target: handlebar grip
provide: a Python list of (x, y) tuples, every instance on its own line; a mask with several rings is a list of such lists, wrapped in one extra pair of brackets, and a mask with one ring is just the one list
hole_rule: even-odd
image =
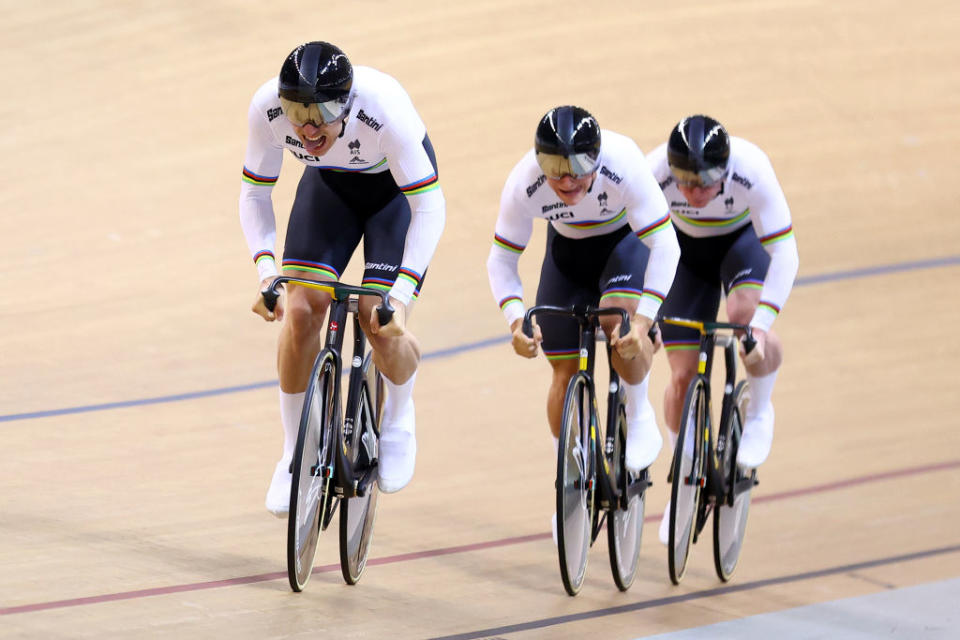
[(624, 314), (622, 317), (622, 321), (620, 325), (620, 337), (622, 338), (628, 335), (630, 331), (630, 320), (628, 315)]
[(656, 344), (656, 340), (659, 329), (656, 320), (651, 326), (647, 333), (648, 337), (653, 344)]
[(743, 341), (744, 347), (744, 353), (749, 354), (756, 346), (757, 342), (755, 338), (753, 338), (752, 333), (748, 330), (745, 336)]
[(381, 327), (383, 327), (390, 323), (394, 313), (394, 308), (390, 305), (389, 301), (384, 301), (384, 303), (377, 307), (377, 311), (378, 321)]
[(267, 309), (271, 312), (275, 310), (279, 295), (272, 287), (261, 291), (261, 295), (262, 295), (264, 299), (264, 303)]
[(522, 322), (522, 331), (525, 336), (529, 338), (533, 338), (533, 331), (532, 322), (529, 317), (525, 316)]

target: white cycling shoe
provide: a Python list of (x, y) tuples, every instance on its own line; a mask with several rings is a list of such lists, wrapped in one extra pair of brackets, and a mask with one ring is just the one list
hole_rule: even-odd
[(397, 418), (389, 423), (383, 425), (379, 442), (378, 483), (380, 490), (385, 493), (394, 493), (405, 487), (414, 475), (416, 456), (415, 416), (413, 399), (410, 399)]
[(290, 460), (281, 459), (276, 465), (273, 475), (272, 480), (265, 499), (265, 505), (268, 511), (278, 518), (287, 518), (289, 511), (292, 477), (290, 470)]
[(627, 436), (625, 456), (625, 465), (630, 472), (638, 473), (651, 465), (656, 459), (662, 447), (663, 439), (656, 422), (656, 417), (652, 406), (647, 402), (639, 418), (632, 420), (628, 417), (627, 426)]
[(756, 468), (766, 460), (771, 450), (774, 430), (774, 411), (771, 404), (766, 409), (760, 411), (758, 415), (749, 417), (746, 419), (737, 454), (737, 462), (741, 467), (750, 468)]

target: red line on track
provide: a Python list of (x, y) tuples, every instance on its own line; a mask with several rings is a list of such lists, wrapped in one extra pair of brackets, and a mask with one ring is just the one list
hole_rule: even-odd
[[(132, 599), (219, 588), (283, 579), (288, 576), (285, 571), (219, 580), (161, 587), (78, 598), (0, 608), (0, 616)], [(919, 475), (960, 468), (960, 460), (944, 462), (877, 473), (753, 498), (752, 503), (768, 502), (839, 490), (855, 486), (898, 478)], [(549, 538), (551, 533), (539, 533), (455, 546), (369, 559), (367, 565), (383, 565), (526, 543)], [(339, 570), (339, 563), (314, 567), (312, 573), (323, 573)], [(658, 521), (660, 514), (645, 517), (645, 522)]]

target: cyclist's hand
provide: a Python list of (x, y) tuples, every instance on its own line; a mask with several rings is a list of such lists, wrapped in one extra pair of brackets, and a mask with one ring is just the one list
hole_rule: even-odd
[(267, 321), (282, 320), (284, 308), (284, 296), (281, 294), (278, 298), (273, 312), (267, 309), (262, 292), (268, 289), (277, 276), (271, 276), (261, 281), (257, 291), (256, 299), (251, 308), (252, 311), (263, 318)]
[(739, 352), (744, 365), (748, 367), (760, 363), (764, 358), (766, 337), (768, 333), (758, 328), (752, 327), (752, 337), (756, 340), (756, 344), (749, 354), (745, 352), (743, 340), (745, 336), (741, 336)]
[(528, 358), (536, 358), (538, 347), (542, 341), (542, 332), (535, 320), (532, 322), (533, 330), (533, 338), (527, 337), (522, 330), (523, 318), (518, 318), (511, 324), (512, 340), (512, 345), (516, 353), (521, 356)]
[(641, 314), (635, 314), (630, 323), (630, 330), (626, 336), (620, 337), (621, 322), (616, 324), (609, 337), (610, 344), (624, 360), (631, 360), (647, 351), (652, 356), (654, 345), (650, 341), (647, 334), (653, 324), (653, 320)]
[(389, 323), (381, 327), (378, 316), (377, 311), (379, 305), (372, 306), (369, 322), (372, 334), (384, 337), (398, 337), (403, 335), (405, 331), (405, 318), (406, 308), (404, 304), (391, 297), (389, 302), (394, 309), (394, 312)]

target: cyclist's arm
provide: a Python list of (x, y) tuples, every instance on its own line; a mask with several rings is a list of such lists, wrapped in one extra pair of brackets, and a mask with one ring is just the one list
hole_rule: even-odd
[(282, 148), (276, 141), (269, 127), (266, 116), (253, 101), (248, 114), (249, 134), (243, 169), (239, 205), (240, 222), (250, 253), (256, 264), (260, 281), (277, 274), (274, 250), (276, 239), (276, 226), (271, 194), (282, 164)]
[(523, 316), (525, 309), (523, 301), (523, 290), (518, 268), (519, 258), (531, 238), (533, 226), (533, 218), (525, 214), (522, 207), (513, 196), (512, 180), (508, 180), (501, 196), (500, 212), (496, 223), (494, 241), (487, 260), (488, 277), (492, 293), (510, 326)]
[(768, 331), (788, 298), (798, 271), (799, 260), (796, 240), (793, 232), (790, 212), (785, 197), (768, 160), (762, 164), (762, 176), (757, 185), (756, 201), (751, 203), (751, 218), (758, 237), (771, 259), (761, 293), (761, 298), (750, 325), (764, 331)]
[(643, 282), (643, 289), (637, 312), (653, 321), (672, 285), (680, 255), (680, 250), (670, 217), (668, 205), (660, 187), (641, 154), (637, 148), (638, 160), (633, 164), (635, 170), (629, 182), (627, 213), (629, 224), (636, 235), (650, 251)]
[(389, 295), (405, 305), (411, 301), (434, 254), (445, 225), (445, 200), (438, 180), (438, 176), (424, 147), (425, 127), (405, 91), (398, 84), (390, 106), (391, 122), (385, 125), (380, 140), (381, 148), (387, 158), (389, 168), (401, 192), (407, 197), (411, 211), (411, 218), (405, 240), (403, 255), (396, 280)]

